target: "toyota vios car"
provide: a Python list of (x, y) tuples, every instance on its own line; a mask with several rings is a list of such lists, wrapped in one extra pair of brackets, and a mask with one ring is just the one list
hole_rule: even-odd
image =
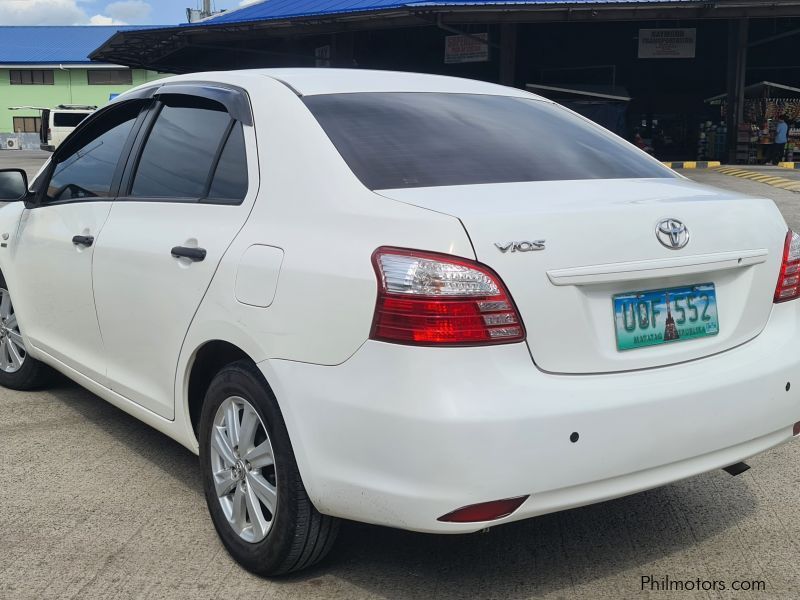
[(334, 542), (339, 518), (431, 533), (464, 533), (644, 490), (713, 469), (728, 467), (797, 436), (800, 418), (800, 236), (791, 233), (774, 203), (690, 183), (610, 132), (550, 101), (519, 90), (469, 80), (389, 72), (294, 69), (195, 74), (170, 78), (132, 90), (90, 117), (59, 147), (28, 190), (21, 171), (0, 172), (0, 197), (14, 201), (0, 209), (0, 383), (15, 390), (41, 386), (51, 367), (199, 454), (210, 516), (226, 548), (246, 568), (272, 576), (305, 567), (321, 559)]

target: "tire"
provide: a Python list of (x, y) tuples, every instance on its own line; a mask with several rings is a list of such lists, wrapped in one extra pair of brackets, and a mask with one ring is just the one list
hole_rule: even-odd
[[(301, 479), (284, 421), (274, 396), (263, 376), (250, 361), (239, 361), (224, 367), (213, 379), (206, 394), (200, 419), (200, 459), (206, 500), (212, 521), (225, 547), (235, 560), (251, 572), (265, 576), (278, 576), (309, 567), (324, 558), (334, 543), (339, 527), (338, 519), (320, 514), (311, 503)], [(235, 423), (233, 436), (229, 423)]]
[(48, 366), (29, 356), (22, 340), (19, 327), (16, 318), (10, 293), (3, 275), (0, 272), (0, 386), (11, 389), (26, 391), (44, 387), (52, 381), (54, 373)]

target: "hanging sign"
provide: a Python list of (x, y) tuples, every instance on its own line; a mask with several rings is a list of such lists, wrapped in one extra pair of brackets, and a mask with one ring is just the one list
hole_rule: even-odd
[(695, 58), (696, 46), (696, 28), (682, 28), (680, 29), (639, 29), (639, 37), (638, 58), (643, 59), (682, 58)]
[(445, 64), (449, 64), (473, 62), (485, 62), (489, 60), (488, 33), (480, 33), (473, 35), (454, 35), (445, 37), (445, 56), (444, 60)]

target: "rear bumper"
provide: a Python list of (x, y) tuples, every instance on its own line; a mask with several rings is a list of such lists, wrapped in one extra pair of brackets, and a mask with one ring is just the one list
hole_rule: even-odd
[[(800, 421), (800, 303), (775, 305), (769, 324), (757, 339), (725, 353), (681, 365), (621, 374), (570, 376), (546, 374), (534, 368), (525, 343), (482, 348), (416, 348), (368, 341), (351, 359), (335, 368), (273, 359), (259, 365), (279, 398), (308, 494), (321, 512), (354, 520), (420, 531), (452, 533), (478, 531), (485, 523), (439, 523), (436, 518), (462, 506), (498, 499), (531, 495), (515, 513), (491, 524), (507, 522), (634, 493), (737, 462), (791, 439), (793, 422)], [(573, 431), (580, 434), (577, 443), (569, 441)]]

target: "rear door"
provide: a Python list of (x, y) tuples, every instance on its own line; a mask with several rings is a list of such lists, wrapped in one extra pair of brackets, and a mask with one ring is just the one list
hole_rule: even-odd
[(49, 145), (49, 136), (51, 127), (50, 124), (50, 116), (51, 112), (50, 109), (43, 109), (41, 114), (39, 135), (40, 139), (40, 146), (44, 147)]
[(113, 390), (164, 417), (173, 418), (175, 369), (185, 334), (222, 257), (249, 214), (258, 183), (254, 130), (244, 91), (182, 85), (161, 87), (123, 182), (119, 201), (115, 202), (95, 251), (93, 278), (98, 317), (107, 355), (109, 385)]

